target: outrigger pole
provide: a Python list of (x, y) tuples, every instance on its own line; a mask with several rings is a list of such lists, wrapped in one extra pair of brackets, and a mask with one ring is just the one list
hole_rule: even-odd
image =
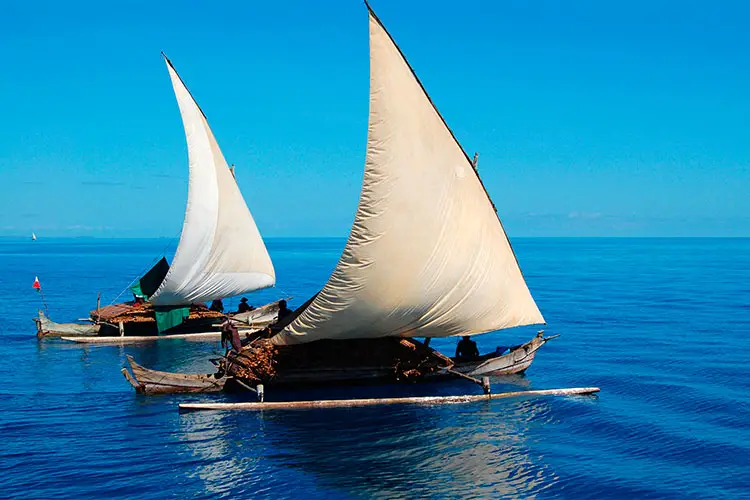
[(340, 408), (401, 404), (419, 404), (426, 405), (467, 403), (517, 397), (546, 396), (590, 395), (600, 391), (599, 387), (585, 387), (581, 388), (571, 388), (509, 392), (496, 394), (453, 396), (417, 397), (334, 400), (297, 401), (285, 402), (254, 402), (232, 403), (179, 403), (179, 411), (215, 411), (238, 410), (252, 411), (277, 410)]

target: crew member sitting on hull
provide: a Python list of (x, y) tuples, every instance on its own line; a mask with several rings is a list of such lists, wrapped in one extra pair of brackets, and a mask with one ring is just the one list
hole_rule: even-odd
[(265, 328), (265, 335), (269, 338), (279, 332), (287, 325), (287, 321), (284, 320), (291, 315), (293, 315), (294, 311), (288, 308), (286, 300), (283, 299), (278, 302), (279, 308), (278, 315), (276, 321)]
[(278, 315), (277, 322), (280, 322), (286, 317), (293, 313), (293, 311), (287, 307), (287, 302), (283, 299), (279, 301), (279, 311)]
[(475, 342), (471, 340), (470, 336), (464, 336), (460, 342), (457, 345), (455, 356), (458, 361), (469, 361), (477, 359), (479, 356), (479, 352), (477, 346)]
[(255, 308), (248, 304), (248, 299), (244, 297), (240, 299), (240, 303), (238, 307), (237, 313), (243, 313), (251, 311)]

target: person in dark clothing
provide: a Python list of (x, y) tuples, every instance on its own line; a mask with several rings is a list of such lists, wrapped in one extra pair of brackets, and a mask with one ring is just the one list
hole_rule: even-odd
[(287, 307), (287, 302), (283, 299), (279, 301), (279, 311), (277, 321), (277, 323), (280, 322), (286, 317), (292, 314), (293, 312), (292, 310)]
[(479, 357), (479, 352), (477, 346), (475, 342), (471, 340), (469, 336), (464, 336), (460, 342), (457, 345), (455, 357), (459, 360), (466, 361), (475, 359)]
[(223, 303), (221, 299), (216, 299), (211, 302), (211, 304), (208, 310), (219, 312), (223, 312), (224, 308)]
[(240, 300), (240, 303), (238, 307), (238, 313), (242, 313), (251, 311), (255, 308), (248, 304), (248, 299), (244, 297)]
[(231, 320), (227, 319), (222, 325), (221, 346), (227, 350), (227, 354), (231, 349), (239, 353), (242, 349), (242, 345), (238, 329)]
[(279, 309), (276, 321), (268, 326), (266, 329), (266, 336), (270, 337), (281, 331), (285, 327), (287, 322), (283, 320), (293, 314), (293, 310), (288, 308), (286, 300), (281, 299), (278, 304)]

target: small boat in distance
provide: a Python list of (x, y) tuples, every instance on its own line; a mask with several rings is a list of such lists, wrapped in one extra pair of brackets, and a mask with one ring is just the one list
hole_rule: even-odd
[[(204, 302), (241, 295), (273, 286), (275, 282), (275, 271), (263, 240), (229, 167), (208, 124), (206, 117), (177, 73), (169, 59), (163, 55), (177, 100), (186, 136), (189, 162), (188, 200), (181, 235), (171, 265), (164, 256), (130, 288), (135, 300), (97, 308), (90, 313), (91, 322), (99, 327), (98, 337), (80, 336), (69, 339), (90, 342), (106, 342), (108, 338), (145, 337), (161, 334), (202, 334), (212, 331), (219, 335), (218, 325), (226, 316), (222, 311), (210, 310)], [(49, 325), (49, 319), (40, 317), (37, 321), (39, 335), (44, 336), (56, 331), (54, 327), (42, 332), (43, 325)], [(275, 303), (263, 307), (268, 313)]]
[(31, 235), (31, 240), (34, 241), (38, 240), (37, 239), (37, 237), (33, 231)]
[[(521, 326), (546, 323), (526, 284), (504, 228), (472, 161), (460, 145), (395, 42), (368, 4), (370, 47), (370, 101), (366, 161), (361, 195), (351, 232), (339, 262), (324, 287), (296, 311), (250, 342), (241, 352), (231, 351), (218, 361), (218, 378), (230, 377), (244, 387), (331, 384), (412, 382), (465, 377), (489, 389), (488, 382), (477, 378), (525, 372), (546, 340), (541, 331), (530, 342), (482, 356), (450, 358), (429, 347), (432, 337), (470, 336)], [(151, 380), (141, 366), (137, 371), (131, 362), (132, 371)], [(148, 382), (134, 387), (148, 393)]]

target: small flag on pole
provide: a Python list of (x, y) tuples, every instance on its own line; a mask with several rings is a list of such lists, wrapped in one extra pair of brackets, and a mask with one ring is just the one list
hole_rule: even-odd
[(35, 277), (34, 284), (33, 282), (32, 288), (33, 288), (39, 291), (41, 290), (41, 286), (38, 277)]

